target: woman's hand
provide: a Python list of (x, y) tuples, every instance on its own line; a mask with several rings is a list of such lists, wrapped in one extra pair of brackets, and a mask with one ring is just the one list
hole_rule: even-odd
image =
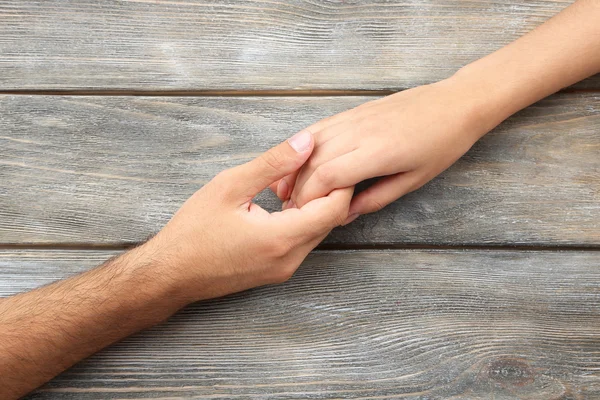
[(314, 153), (299, 174), (291, 174), (270, 187), (283, 200), (291, 199), (286, 206), (302, 206), (311, 200), (327, 194), (334, 189), (352, 186), (368, 178), (385, 177), (352, 200), (348, 222), (360, 214), (376, 211), (405, 194), (420, 187), (447, 168), (459, 158), (483, 135), (514, 113), (559, 90), (592, 75), (600, 72), (600, 6), (598, 0), (578, 0), (559, 14), (523, 37), (495, 52), (462, 68), (453, 77), (437, 83), (408, 90), (371, 102), (319, 122), (308, 129), (315, 135), (316, 145)]
[(306, 130), (313, 133), (316, 142), (313, 154), (300, 171), (289, 175), (270, 187), (283, 200), (289, 200), (287, 207), (302, 207), (310, 201), (326, 195), (335, 189), (350, 187), (368, 178), (385, 177), (352, 199), (347, 223), (361, 214), (377, 211), (407, 193), (420, 187), (450, 166), (458, 159), (484, 134), (502, 120), (497, 118), (484, 119), (478, 113), (478, 105), (485, 94), (476, 95), (476, 90), (466, 91), (466, 87), (455, 77), (440, 82), (408, 90), (366, 103), (358, 107), (321, 121)]
[(270, 214), (251, 201), (261, 191), (277, 180), (298, 170), (309, 157), (314, 147), (314, 138), (307, 132), (301, 132), (289, 140), (268, 151), (249, 163), (222, 172), (190, 198), (159, 233), (139, 250), (155, 265), (159, 265), (162, 277), (175, 284), (185, 298), (185, 303), (224, 295), (261, 285), (285, 281), (293, 274), (310, 251), (322, 241), (332, 228), (343, 223), (347, 216), (353, 188), (330, 191), (325, 197), (306, 202), (303, 207)]

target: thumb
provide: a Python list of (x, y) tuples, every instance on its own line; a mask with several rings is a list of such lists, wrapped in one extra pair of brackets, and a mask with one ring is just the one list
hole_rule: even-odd
[(336, 189), (326, 196), (309, 202), (300, 208), (294, 208), (285, 210), (279, 213), (271, 214), (278, 225), (282, 230), (281, 234), (286, 237), (295, 238), (303, 243), (313, 241), (315, 238), (327, 233), (335, 227), (343, 224), (347, 218), (348, 212), (354, 189), (354, 187), (347, 187), (349, 188)]
[(384, 178), (365, 190), (358, 194), (353, 198), (350, 206), (349, 215), (344, 225), (348, 224), (362, 214), (376, 212), (401, 197), (410, 192), (419, 188), (422, 182), (418, 173), (411, 171), (412, 172), (398, 173)]
[(242, 204), (250, 200), (263, 190), (276, 181), (299, 169), (308, 159), (314, 147), (314, 140), (311, 132), (307, 130), (303, 130), (298, 133), (284, 142), (274, 147), (248, 163), (241, 165), (230, 170), (230, 176), (235, 183), (232, 193)]

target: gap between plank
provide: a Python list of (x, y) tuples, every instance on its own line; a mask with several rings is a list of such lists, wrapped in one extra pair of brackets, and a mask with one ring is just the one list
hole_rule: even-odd
[(170, 97), (305, 97), (328, 96), (386, 96), (405, 89), (391, 90), (327, 90), (323, 89), (313, 90), (114, 90), (110, 89), (90, 90), (65, 90), (61, 89), (53, 90), (37, 90), (23, 89), (21, 90), (0, 90), (0, 95), (28, 95), (51, 96), (150, 96), (155, 97), (159, 96)]
[[(167, 97), (293, 97), (344, 96), (369, 96), (378, 97), (390, 95), (410, 88), (400, 88), (395, 90), (387, 89), (382, 89), (366, 90), (362, 89), (350, 90), (339, 89), (291, 90), (119, 90), (115, 89), (77, 90), (55, 89), (42, 90), (30, 89), (8, 90), (0, 90), (0, 95), (73, 96), (147, 96), (158, 97), (162, 96)], [(558, 93), (600, 93), (600, 88), (596, 89), (587, 89), (565, 88)]]
[[(315, 249), (318, 251), (337, 251), (360, 250), (476, 250), (499, 251), (552, 251), (556, 252), (579, 251), (596, 251), (600, 252), (600, 244), (586, 245), (550, 245), (528, 244), (440, 244), (401, 243), (363, 244), (350, 244), (322, 244)], [(26, 243), (14, 243), (12, 244), (0, 244), (0, 250), (113, 250), (129, 250), (141, 244), (142, 243), (104, 243), (100, 244), (86, 243), (42, 243), (38, 244)]]

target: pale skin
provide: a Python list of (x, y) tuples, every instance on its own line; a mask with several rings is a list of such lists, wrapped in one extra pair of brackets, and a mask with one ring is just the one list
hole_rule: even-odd
[[(158, 323), (192, 302), (221, 296), (257, 286), (282, 282), (290, 278), (308, 253), (336, 226), (349, 222), (359, 215), (375, 211), (424, 184), (455, 162), (481, 137), (515, 112), (552, 93), (600, 71), (600, 0), (580, 0), (539, 28), (504, 48), (463, 68), (449, 79), (382, 98), (321, 121), (248, 163), (221, 173), (191, 197), (157, 235), (146, 243), (86, 273), (25, 293), (0, 300), (0, 399), (12, 399), (22, 396), (85, 357), (133, 333)], [(251, 202), (255, 195), (268, 186), (286, 201), (286, 210), (270, 214)], [(366, 178), (386, 176), (372, 187), (352, 198), (354, 185)]]
[(419, 188), (453, 164), (479, 139), (512, 114), (547, 96), (600, 71), (600, 0), (580, 0), (528, 34), (496, 52), (466, 66), (446, 80), (400, 92), (368, 103), (318, 122), (306, 129), (315, 134), (316, 150), (303, 168), (271, 186), (280, 199), (286, 201), (284, 207), (301, 207), (308, 202), (327, 194), (334, 189), (352, 186), (368, 178), (383, 177), (366, 190), (356, 195), (352, 201), (347, 224), (360, 215), (377, 211), (404, 195)]

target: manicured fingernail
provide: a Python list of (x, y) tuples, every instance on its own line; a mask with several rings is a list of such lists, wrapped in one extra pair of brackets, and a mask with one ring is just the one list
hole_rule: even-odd
[(343, 225), (346, 225), (350, 223), (360, 216), (360, 214), (358, 213), (353, 214), (349, 215)]
[(299, 132), (292, 137), (287, 140), (290, 145), (296, 152), (301, 153), (306, 151), (309, 149), (311, 141), (311, 134), (308, 130), (304, 130)]
[(288, 195), (289, 187), (287, 183), (284, 179), (281, 179), (277, 187), (277, 196), (281, 199), (287, 199)]

